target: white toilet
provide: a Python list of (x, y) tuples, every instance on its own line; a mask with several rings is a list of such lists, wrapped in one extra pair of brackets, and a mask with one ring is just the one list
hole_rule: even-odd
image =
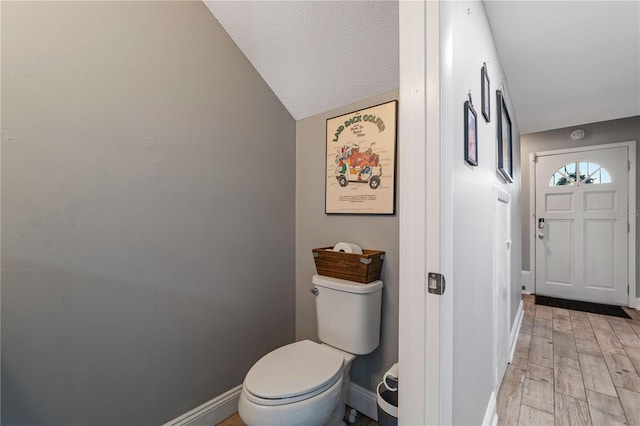
[(312, 281), (315, 286), (311, 291), (316, 297), (318, 335), (323, 345), (307, 340), (301, 341), (278, 348), (261, 358), (250, 370), (244, 380), (238, 408), (240, 417), (248, 426), (341, 425), (345, 410), (345, 402), (350, 382), (350, 367), (355, 356), (371, 353), (379, 344), (381, 308), (382, 281), (375, 281), (366, 285), (329, 277), (314, 275)]

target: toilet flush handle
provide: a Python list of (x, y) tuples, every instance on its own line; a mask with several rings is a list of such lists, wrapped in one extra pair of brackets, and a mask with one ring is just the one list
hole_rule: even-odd
[(317, 296), (319, 294), (319, 290), (315, 287), (310, 290), (310, 292), (315, 296)]

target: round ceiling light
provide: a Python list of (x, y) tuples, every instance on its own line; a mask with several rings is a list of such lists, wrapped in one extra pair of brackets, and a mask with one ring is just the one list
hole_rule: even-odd
[(570, 137), (573, 140), (582, 140), (585, 136), (585, 131), (581, 129), (576, 129), (571, 132)]

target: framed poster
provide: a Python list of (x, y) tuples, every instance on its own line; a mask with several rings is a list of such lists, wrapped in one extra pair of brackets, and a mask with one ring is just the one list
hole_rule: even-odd
[(397, 101), (391, 101), (386, 103), (328, 119), (326, 123), (325, 214), (382, 214), (391, 215), (395, 214), (395, 180), (397, 121)]
[(464, 105), (464, 119), (465, 123), (464, 140), (464, 159), (466, 163), (473, 166), (477, 166), (478, 164), (477, 130), (477, 116), (472, 104), (467, 100)]
[(504, 178), (509, 183), (513, 182), (512, 140), (512, 126), (511, 122), (502, 91), (498, 90), (496, 93), (497, 115), (498, 162), (498, 171)]

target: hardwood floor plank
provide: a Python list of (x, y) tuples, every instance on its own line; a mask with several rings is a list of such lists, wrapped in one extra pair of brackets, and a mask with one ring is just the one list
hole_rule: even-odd
[(605, 331), (600, 329), (594, 329), (595, 335), (601, 350), (603, 353), (607, 352), (622, 355), (626, 354), (621, 344), (614, 333), (613, 330), (609, 331)]
[(570, 316), (570, 310), (568, 309), (556, 307), (552, 307), (553, 318), (560, 317), (564, 317), (569, 318)]
[(525, 315), (522, 322), (520, 332), (524, 334), (532, 334), (534, 322), (534, 317), (529, 316)]
[(579, 354), (581, 369), (583, 377), (585, 389), (599, 392), (610, 396), (617, 397), (614, 385), (610, 376), (608, 368), (603, 358), (598, 357), (586, 354)]
[(627, 319), (627, 323), (634, 331), (639, 338), (640, 336), (640, 319), (635, 319), (631, 320)]
[[(219, 423), (215, 426), (247, 426), (242, 420), (237, 412), (236, 413)], [(353, 426), (378, 426), (378, 423), (359, 412), (358, 413), (354, 423), (350, 424)], [(347, 421), (346, 419), (351, 409), (349, 406), (346, 406), (345, 417), (345, 424)]]
[(554, 415), (522, 404), (519, 419), (519, 426), (554, 426)]
[(554, 407), (554, 392), (553, 369), (533, 364), (529, 364), (525, 380), (522, 398), (522, 404), (551, 413), (553, 413)]
[(554, 355), (559, 355), (557, 356), (572, 358), (577, 360), (578, 356), (575, 339), (570, 331), (568, 333), (559, 331), (553, 331), (553, 345)]
[(242, 420), (237, 412), (236, 413), (219, 423), (215, 426), (246, 426)]
[(623, 307), (623, 311), (624, 309), (626, 313), (630, 315), (632, 319), (639, 319), (640, 321), (640, 312), (639, 310), (627, 307)]
[(569, 316), (565, 317), (561, 316), (554, 316), (552, 323), (552, 330), (557, 331), (568, 333), (572, 333), (572, 325)]
[(580, 339), (576, 338), (575, 340), (578, 353), (582, 353), (600, 357), (603, 357), (600, 347), (595, 339), (595, 335), (590, 339)]
[(542, 319), (552, 320), (553, 316), (553, 312), (552, 307), (548, 306), (540, 305), (536, 305), (536, 311), (535, 316), (537, 320), (539, 318)]
[(612, 329), (608, 321), (606, 316), (591, 313), (587, 313), (587, 315), (594, 331), (597, 329), (611, 332)]
[(640, 392), (640, 377), (635, 371), (635, 369), (630, 360), (627, 356), (605, 353), (604, 358), (610, 373), (613, 382), (616, 387), (622, 388), (637, 392)]
[(497, 412), (500, 425), (517, 425), (520, 413), (520, 408), (526, 375), (526, 370), (510, 365), (509, 365), (506, 372), (499, 390), (497, 401)]
[(536, 317), (533, 327), (532, 335), (543, 337), (550, 339), (552, 339), (553, 335), (552, 320), (548, 320), (543, 318)]
[(554, 355), (554, 382), (556, 394), (560, 393), (579, 399), (586, 401), (586, 397), (580, 364), (577, 359), (570, 358)]
[(521, 332), (518, 338), (511, 365), (525, 369), (526, 369), (528, 361), (531, 337), (533, 337), (529, 334), (525, 334)]
[(631, 362), (635, 368), (637, 374), (640, 375), (640, 349), (635, 348), (625, 347), (625, 351)]
[(576, 399), (560, 393), (556, 393), (555, 398), (555, 426), (592, 426), (588, 403), (585, 401), (587, 400)]
[(628, 425), (627, 420), (620, 402), (617, 397), (609, 396), (595, 391), (587, 390), (587, 396), (591, 418), (594, 425), (610, 426), (623, 425)]
[(553, 344), (550, 339), (538, 336), (532, 336), (531, 339), (529, 354), (529, 363), (531, 363), (550, 368), (553, 368)]
[(613, 318), (609, 320), (615, 334), (619, 341), (623, 346), (627, 346), (631, 347), (640, 348), (640, 337), (636, 334), (631, 326), (627, 322), (627, 320), (620, 318)]
[(572, 328), (573, 334), (575, 338), (588, 339), (596, 339), (591, 324), (588, 320), (586, 321), (575, 319), (577, 320), (572, 320)]
[(569, 312), (572, 321), (576, 320), (583, 321), (588, 321), (588, 317), (586, 312), (579, 311), (575, 310), (570, 310)]
[(630, 425), (640, 425), (640, 394), (626, 389), (619, 388), (617, 389), (620, 401), (628, 421)]

